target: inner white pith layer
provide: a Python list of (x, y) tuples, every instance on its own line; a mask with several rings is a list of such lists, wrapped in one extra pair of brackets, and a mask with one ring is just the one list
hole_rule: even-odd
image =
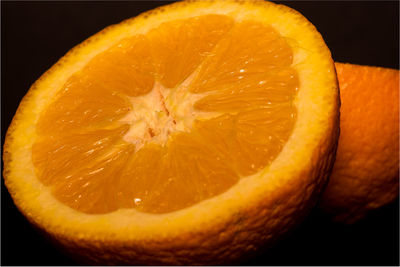
[(124, 136), (122, 140), (135, 144), (135, 149), (138, 150), (145, 144), (151, 142), (164, 145), (167, 141), (170, 135), (175, 132), (189, 132), (192, 127), (195, 120), (206, 120), (220, 115), (220, 112), (205, 112), (194, 108), (195, 103), (210, 93), (193, 94), (188, 90), (195, 74), (192, 74), (183, 82), (175, 88), (171, 89), (166, 88), (160, 83), (156, 81), (154, 86), (150, 92), (145, 95), (136, 97), (129, 97), (132, 105), (132, 110), (123, 118), (119, 121), (132, 125), (129, 130)]

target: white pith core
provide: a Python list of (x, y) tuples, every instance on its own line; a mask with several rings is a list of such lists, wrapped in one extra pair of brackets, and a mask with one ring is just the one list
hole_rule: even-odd
[(198, 100), (211, 93), (194, 94), (189, 91), (189, 87), (194, 76), (193, 73), (183, 82), (175, 88), (171, 89), (166, 88), (160, 83), (156, 81), (151, 91), (145, 95), (136, 97), (129, 97), (133, 109), (120, 121), (131, 125), (129, 130), (124, 136), (122, 140), (135, 144), (135, 151), (139, 150), (144, 144), (151, 142), (164, 145), (167, 141), (172, 132), (189, 132), (192, 127), (195, 120), (207, 119), (218, 116), (221, 113), (215, 112), (206, 112), (195, 109), (194, 105)]

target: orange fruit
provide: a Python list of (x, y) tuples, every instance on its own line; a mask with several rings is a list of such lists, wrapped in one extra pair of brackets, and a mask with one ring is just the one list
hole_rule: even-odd
[(331, 214), (336, 221), (352, 223), (363, 217), (370, 211), (378, 208), (395, 200), (399, 194), (399, 71), (394, 69), (356, 65), (350, 64), (336, 63), (336, 67), (341, 97), (341, 111), (340, 126), (341, 130), (336, 160), (329, 183), (323, 194), (320, 206), (324, 211)]
[(269, 245), (298, 224), (314, 205), (326, 181), (334, 160), (339, 130), (339, 97), (336, 75), (330, 53), (319, 33), (306, 19), (292, 9), (266, 2), (201, 1), (177, 3), (154, 10), (104, 30), (73, 49), (38, 80), (23, 99), (7, 133), (4, 149), (5, 183), (19, 209), (35, 225), (75, 257), (88, 263), (109, 264), (216, 264), (232, 261), (262, 245)]

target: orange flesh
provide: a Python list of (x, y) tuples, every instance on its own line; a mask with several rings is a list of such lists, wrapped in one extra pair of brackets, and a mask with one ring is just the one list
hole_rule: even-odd
[[(156, 213), (165, 213), (185, 208), (226, 191), (242, 177), (256, 173), (270, 164), (280, 152), (290, 135), (296, 120), (296, 111), (293, 101), (299, 86), (298, 75), (292, 67), (292, 50), (283, 38), (271, 27), (250, 21), (235, 22), (227, 16), (217, 15), (206, 15), (183, 20), (178, 20), (165, 23), (145, 34), (126, 38), (95, 57), (80, 71), (69, 78), (53, 103), (41, 114), (37, 127), (38, 138), (33, 147), (32, 157), (38, 177), (45, 185), (50, 186), (55, 197), (67, 205), (82, 212), (93, 214), (111, 212), (121, 208), (135, 208), (143, 212)], [(154, 114), (149, 110), (141, 111), (140, 105), (145, 108), (157, 106)], [(176, 106), (169, 104), (168, 99), (172, 99)], [(186, 103), (188, 109), (178, 109)]]

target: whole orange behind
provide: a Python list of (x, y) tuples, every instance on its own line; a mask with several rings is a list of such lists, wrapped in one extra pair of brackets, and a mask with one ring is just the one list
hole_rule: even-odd
[(368, 211), (378, 208), (395, 200), (399, 193), (399, 71), (393, 69), (355, 65), (351, 64), (336, 63), (336, 67), (341, 95), (341, 117), (340, 121), (341, 131), (336, 160), (329, 183), (323, 194), (320, 206), (322, 210), (333, 215), (335, 221), (352, 223), (365, 216)]

